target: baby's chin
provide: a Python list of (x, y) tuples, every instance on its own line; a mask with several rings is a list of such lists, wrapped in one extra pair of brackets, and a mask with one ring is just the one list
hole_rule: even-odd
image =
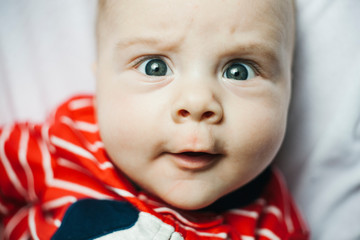
[(210, 205), (220, 198), (224, 195), (224, 193), (214, 192), (213, 190), (207, 191), (203, 189), (199, 189), (181, 190), (179, 189), (160, 197), (163, 201), (175, 208), (185, 210), (197, 210), (202, 209)]
[(202, 209), (210, 205), (218, 199), (214, 199), (211, 201), (208, 200), (210, 199), (194, 199), (186, 198), (186, 195), (184, 199), (184, 197), (175, 199), (163, 199), (165, 202), (175, 208), (185, 210), (189, 210), (189, 211), (193, 210), (197, 210)]

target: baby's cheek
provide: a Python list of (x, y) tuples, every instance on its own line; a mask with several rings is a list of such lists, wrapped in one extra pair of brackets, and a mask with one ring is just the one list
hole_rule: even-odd
[(259, 109), (253, 112), (245, 117), (241, 117), (242, 121), (237, 124), (237, 130), (228, 133), (233, 135), (234, 148), (237, 149), (240, 159), (247, 161), (263, 161), (267, 162), (273, 158), (278, 149), (283, 138), (285, 126), (285, 122), (282, 116), (275, 111), (274, 112), (270, 110), (257, 108)]

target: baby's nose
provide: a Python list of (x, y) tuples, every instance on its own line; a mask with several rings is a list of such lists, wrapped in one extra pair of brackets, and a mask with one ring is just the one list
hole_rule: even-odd
[(191, 90), (182, 93), (173, 106), (172, 111), (172, 117), (175, 122), (180, 123), (189, 120), (200, 122), (204, 121), (210, 124), (216, 124), (221, 122), (223, 118), (223, 109), (219, 101), (215, 97), (213, 93), (204, 89), (200, 90)]

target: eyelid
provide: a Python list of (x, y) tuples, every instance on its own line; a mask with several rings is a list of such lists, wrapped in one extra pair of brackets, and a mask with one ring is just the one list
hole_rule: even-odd
[(173, 73), (172, 67), (170, 63), (170, 60), (164, 56), (160, 55), (146, 55), (137, 58), (130, 63), (131, 67), (136, 68), (141, 64), (146, 61), (148, 60), (155, 59), (160, 59), (164, 61), (168, 66)]
[(259, 64), (254, 61), (245, 59), (240, 59), (240, 58), (238, 59), (234, 59), (226, 63), (223, 68), (222, 73), (223, 71), (223, 74), (227, 67), (228, 67), (232, 64), (237, 63), (235, 62), (240, 62), (240, 63), (249, 65), (254, 71), (256, 75), (257, 76), (261, 76), (263, 73), (261, 68)]

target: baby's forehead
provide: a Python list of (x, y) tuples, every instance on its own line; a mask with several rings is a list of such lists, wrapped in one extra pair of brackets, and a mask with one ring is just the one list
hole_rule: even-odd
[[(99, 15), (107, 17), (117, 15), (116, 12), (126, 11), (134, 6), (139, 6), (143, 5), (147, 3), (148, 5), (147, 10), (155, 9), (160, 8), (164, 5), (177, 5), (180, 3), (187, 6), (189, 8), (197, 8), (198, 10), (206, 8), (217, 3), (221, 6), (229, 6), (225, 13), (231, 10), (230, 6), (233, 7), (236, 5), (241, 8), (247, 8), (251, 11), (255, 12), (255, 14), (260, 13), (263, 8), (267, 9), (267, 16), (276, 15), (283, 20), (285, 20), (290, 17), (291, 19), (294, 14), (294, 0), (250, 0), (252, 1), (244, 0), (211, 0), (211, 2), (208, 0), (98, 0), (98, 11)], [(212, 11), (207, 14), (216, 16), (224, 9), (220, 8), (218, 9), (212, 9), (216, 11)], [(144, 12), (140, 11), (131, 13), (134, 15), (140, 15)], [(157, 17), (162, 18), (167, 15), (162, 15)], [(232, 15), (231, 15), (226, 16), (231, 19)], [(170, 11), (170, 8), (166, 9)]]
[[(186, 24), (190, 15), (193, 18), (202, 19), (203, 23), (201, 27), (205, 30), (219, 24), (211, 24), (219, 21), (232, 26), (234, 32), (243, 30), (247, 23), (253, 27), (266, 24), (275, 29), (273, 35), (286, 35), (289, 45), (293, 45), (294, 39), (294, 0), (210, 0), (115, 0), (99, 0), (98, 19), (97, 25), (98, 39), (100, 32), (105, 33), (112, 33), (121, 29), (125, 24), (134, 26), (134, 32), (137, 26), (147, 25), (150, 30), (166, 26), (175, 33), (178, 23)], [(164, 30), (164, 36), (166, 35)]]
[[(211, 5), (209, 1), (210, 0), (149, 0), (98, 0), (98, 12), (107, 15), (115, 12), (118, 10), (125, 10), (130, 7), (134, 5), (140, 5), (143, 3), (150, 3), (155, 2), (150, 6), (153, 8), (158, 8), (165, 4), (176, 5), (177, 3), (181, 3), (189, 7), (193, 7), (202, 8)], [(277, 14), (281, 14), (281, 12), (293, 12), (294, 6), (295, 5), (294, 0), (250, 0), (252, 1), (244, 0), (211, 0), (212, 4), (214, 3), (218, 2), (223, 6), (232, 6), (235, 4), (241, 6), (253, 7), (258, 8), (257, 3), (261, 3), (261, 5), (269, 7), (269, 11), (275, 12), (273, 13)], [(134, 12), (134, 14), (141, 14), (141, 12)], [(216, 10), (215, 12), (209, 13), (210, 14), (216, 14)]]
[[(152, 4), (152, 8), (158, 8), (165, 4), (175, 4), (179, 2), (189, 6), (189, 7), (193, 6), (202, 7), (209, 5), (209, 0), (155, 0), (98, 0), (98, 12), (104, 14), (109, 14), (116, 11), (120, 9), (125, 10), (132, 5), (138, 5), (142, 3), (150, 3), (155, 2)], [(219, 2), (222, 6), (230, 6), (234, 4), (246, 6), (256, 6), (257, 2), (261, 2), (261, 5), (269, 7), (269, 11), (272, 11), (276, 14), (280, 14), (283, 12), (294, 13), (295, 4), (294, 0), (250, 0), (252, 1), (244, 0), (211, 0), (211, 3)], [(211, 14), (216, 14), (216, 12), (212, 12)], [(141, 15), (141, 12), (136, 13)]]

